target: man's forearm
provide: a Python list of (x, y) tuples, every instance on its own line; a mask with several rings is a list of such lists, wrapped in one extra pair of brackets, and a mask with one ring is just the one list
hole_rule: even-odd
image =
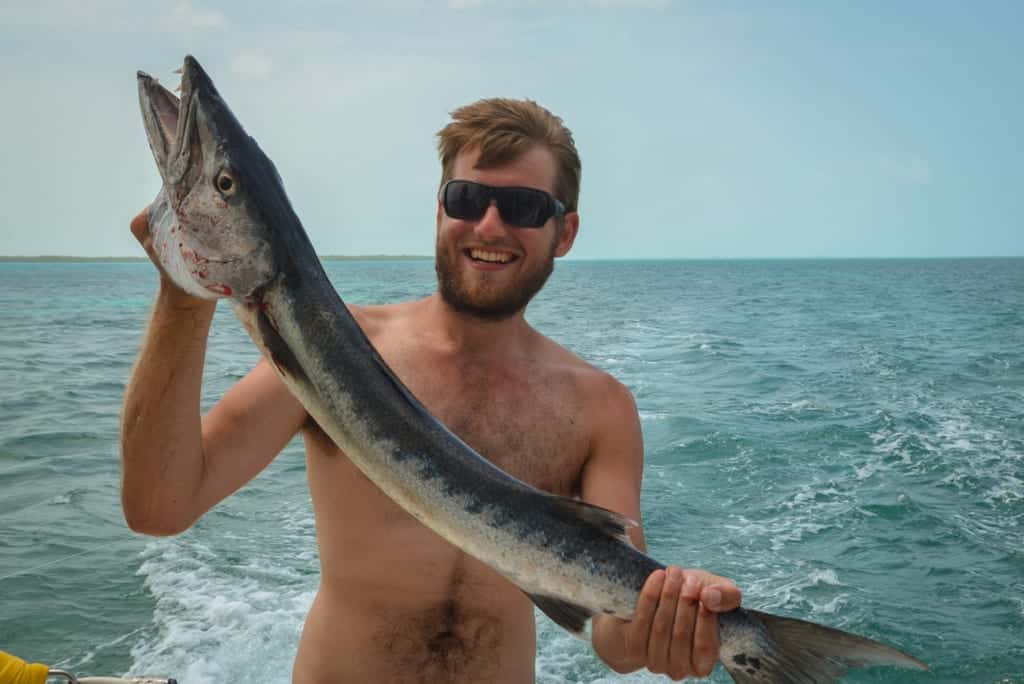
[(149, 325), (126, 391), (121, 427), (122, 505), (127, 522), (133, 530), (150, 534), (173, 534), (185, 529), (194, 520), (195, 514), (191, 507), (203, 473), (200, 396), (207, 338), (216, 304), (186, 296), (168, 285), (161, 285)]

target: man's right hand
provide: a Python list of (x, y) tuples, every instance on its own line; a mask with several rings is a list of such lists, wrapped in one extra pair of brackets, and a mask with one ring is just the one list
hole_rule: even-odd
[(130, 225), (131, 232), (136, 239), (143, 247), (150, 259), (159, 266), (159, 262), (152, 247), (152, 240), (149, 229), (148, 220), (148, 206), (132, 219)]
[(205, 307), (214, 308), (215, 301), (198, 298), (188, 293), (174, 282), (161, 263), (154, 248), (148, 220), (149, 214), (148, 206), (131, 220), (130, 227), (132, 234), (144, 249), (148, 257), (157, 269), (160, 275), (160, 291), (161, 299), (168, 298), (170, 303), (177, 309), (189, 309)]

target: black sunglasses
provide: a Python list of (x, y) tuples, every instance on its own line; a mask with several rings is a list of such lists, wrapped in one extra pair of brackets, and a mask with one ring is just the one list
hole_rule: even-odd
[(563, 216), (566, 212), (566, 208), (561, 202), (543, 190), (525, 187), (495, 187), (464, 180), (450, 180), (442, 186), (439, 197), (445, 212), (449, 217), (464, 220), (478, 220), (483, 217), (492, 200), (496, 203), (500, 216), (505, 223), (515, 227), (528, 228), (541, 228), (553, 216)]

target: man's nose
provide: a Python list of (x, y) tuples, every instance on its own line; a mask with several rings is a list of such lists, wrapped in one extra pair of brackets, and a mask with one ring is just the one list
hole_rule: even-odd
[(492, 238), (501, 237), (507, 234), (508, 230), (503, 221), (498, 210), (496, 203), (492, 201), (481, 218), (477, 223), (475, 227), (475, 231), (477, 235), (483, 238)]

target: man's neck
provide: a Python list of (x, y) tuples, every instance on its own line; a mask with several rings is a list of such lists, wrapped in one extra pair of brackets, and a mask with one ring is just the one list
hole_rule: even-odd
[(534, 335), (532, 327), (526, 322), (523, 310), (502, 319), (490, 319), (457, 311), (446, 302), (438, 292), (425, 301), (430, 322), (430, 335), (435, 338), (438, 345), (453, 353), (499, 355), (515, 355), (523, 353)]

